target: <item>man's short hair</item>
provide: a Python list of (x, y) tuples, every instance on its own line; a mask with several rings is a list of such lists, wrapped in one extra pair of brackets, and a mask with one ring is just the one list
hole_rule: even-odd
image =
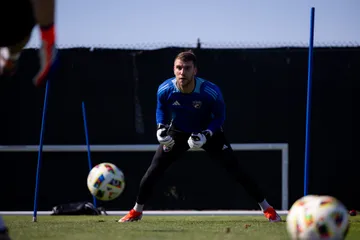
[(195, 54), (190, 50), (186, 51), (184, 51), (179, 53), (174, 60), (179, 59), (182, 61), (187, 62), (192, 61), (195, 67), (197, 66), (197, 59)]

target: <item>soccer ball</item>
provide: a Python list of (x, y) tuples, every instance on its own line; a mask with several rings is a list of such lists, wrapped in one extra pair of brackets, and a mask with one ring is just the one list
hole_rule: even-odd
[(90, 193), (98, 199), (104, 201), (109, 201), (114, 199), (120, 196), (124, 189), (125, 185), (125, 181), (123, 172), (116, 166), (111, 163), (101, 163), (92, 168), (88, 175), (87, 181), (87, 185)]
[(291, 208), (287, 217), (287, 229), (291, 239), (343, 239), (346, 237), (349, 227), (349, 222), (347, 210), (343, 204), (335, 198), (331, 196), (321, 196), (309, 195), (311, 196), (306, 196), (296, 201)]
[(300, 235), (299, 230), (300, 227), (298, 223), (299, 216), (303, 213), (305, 207), (308, 206), (320, 196), (316, 195), (308, 195), (303, 197), (302, 197), (296, 201), (294, 203), (290, 209), (287, 216), (286, 220), (287, 224), (287, 230), (289, 234), (292, 239), (301, 239), (299, 235)]

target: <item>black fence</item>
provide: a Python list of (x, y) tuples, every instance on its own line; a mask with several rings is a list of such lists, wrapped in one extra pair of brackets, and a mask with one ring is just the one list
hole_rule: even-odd
[[(156, 89), (161, 82), (172, 76), (173, 58), (183, 48), (169, 48), (152, 50), (100, 49), (75, 48), (60, 50), (60, 66), (57, 77), (51, 81), (44, 144), (85, 144), (81, 102), (86, 102), (90, 144), (156, 144), (155, 123)], [(308, 50), (304, 48), (270, 48), (266, 49), (194, 49), (199, 61), (199, 75), (219, 85), (224, 95), (227, 106), (226, 134), (232, 143), (288, 143), (290, 164), (289, 175), (290, 205), (303, 194), (303, 184)], [(358, 90), (356, 80), (360, 79), (360, 48), (346, 47), (342, 48), (315, 48), (312, 93), (312, 105), (310, 159), (310, 193), (335, 195), (350, 208), (360, 208), (354, 197), (360, 190), (350, 187), (358, 182), (356, 174), (359, 164), (352, 154), (352, 110), (356, 101), (352, 101), (353, 90)], [(175, 164), (155, 190), (156, 192), (146, 209), (253, 209), (258, 207), (239, 186), (229, 180), (226, 174), (201, 153), (188, 153), (185, 158)], [(44, 94), (44, 90), (33, 87), (31, 79), (38, 69), (36, 49), (26, 49), (22, 55), (18, 73), (11, 79), (0, 79), (0, 145), (38, 145)], [(86, 186), (86, 178), (88, 171), (86, 152), (80, 153), (44, 153), (40, 187), (39, 210), (48, 210), (57, 204), (91, 198)], [(1, 196), (2, 210), (31, 210), (33, 206), (37, 153), (8, 153), (0, 152), (2, 192)], [(141, 177), (150, 163), (153, 153), (92, 153), (94, 164), (110, 160), (125, 172), (127, 186), (122, 196), (106, 205), (109, 209), (126, 210), (133, 206)], [(241, 162), (259, 178), (270, 202), (277, 208), (281, 208), (281, 153), (276, 151), (256, 152), (237, 152)]]

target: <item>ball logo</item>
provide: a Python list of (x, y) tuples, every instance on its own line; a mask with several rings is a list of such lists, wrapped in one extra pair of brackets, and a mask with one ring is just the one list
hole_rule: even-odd
[(113, 174), (115, 174), (115, 172), (112, 166), (108, 164), (106, 164), (104, 165), (107, 170)]
[(101, 174), (94, 184), (95, 189), (96, 188), (99, 188), (101, 184), (105, 179), (106, 178), (102, 175)]

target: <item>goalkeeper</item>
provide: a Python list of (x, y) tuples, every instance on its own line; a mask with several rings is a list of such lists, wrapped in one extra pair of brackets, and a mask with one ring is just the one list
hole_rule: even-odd
[(230, 145), (227, 141), (222, 128), (225, 118), (225, 104), (220, 90), (215, 84), (195, 76), (197, 72), (196, 57), (190, 50), (177, 55), (174, 62), (174, 70), (175, 78), (168, 79), (159, 86), (157, 94), (157, 103), (156, 118), (158, 126), (157, 134), (157, 138), (160, 144), (147, 171), (141, 181), (139, 191), (134, 208), (126, 215), (118, 221), (123, 222), (141, 220), (144, 205), (150, 197), (155, 183), (161, 177), (171, 164), (175, 162), (181, 154), (190, 149), (197, 149), (202, 148), (215, 160), (220, 162), (232, 178), (239, 182), (258, 204), (263, 211), (266, 218), (271, 222), (278, 222), (282, 220), (271, 205), (266, 201), (265, 197), (258, 187), (255, 181), (238, 165), (238, 161)]

